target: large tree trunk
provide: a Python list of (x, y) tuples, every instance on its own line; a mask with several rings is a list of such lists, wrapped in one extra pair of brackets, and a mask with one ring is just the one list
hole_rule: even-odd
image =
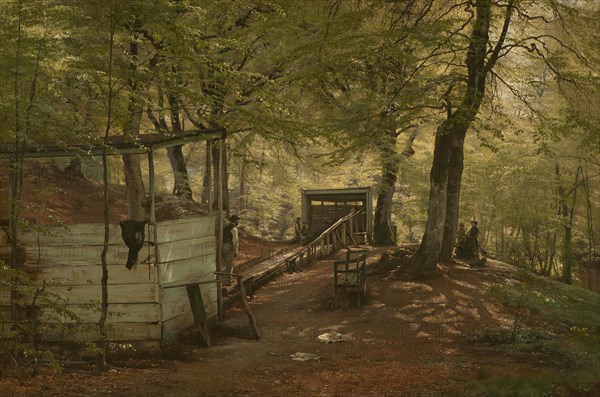
[(382, 178), (376, 204), (374, 219), (374, 243), (387, 245), (396, 243), (397, 236), (394, 235), (391, 220), (393, 200), (399, 167), (401, 162), (414, 154), (413, 144), (418, 132), (415, 128), (407, 139), (405, 147), (400, 155), (398, 154), (396, 145), (398, 134), (395, 132), (391, 132), (386, 136), (387, 140), (380, 144), (380, 149), (382, 165)]
[[(440, 259), (447, 219), (448, 201), (448, 194), (452, 193), (454, 201), (459, 199), (464, 138), (480, 107), (485, 90), (486, 78), (496, 63), (509, 27), (514, 0), (509, 0), (503, 26), (498, 40), (492, 51), (488, 52), (492, 0), (477, 0), (474, 4), (476, 15), (467, 50), (466, 64), (468, 75), (463, 99), (456, 111), (452, 113), (452, 105), (447, 98), (448, 117), (440, 126), (437, 131), (431, 175), (428, 216), (425, 232), (420, 247), (413, 256), (408, 271), (414, 275), (434, 271)], [(458, 222), (458, 202), (453, 202), (448, 215), (451, 223)], [(452, 177), (449, 178), (451, 166), (450, 161), (453, 157)], [(454, 228), (449, 224), (449, 234)]]
[(448, 161), (449, 153), (447, 149), (451, 138), (451, 134), (447, 130), (451, 123), (446, 120), (438, 129), (435, 142), (434, 155), (432, 167), (430, 173), (430, 188), (428, 214), (425, 232), (419, 248), (412, 258), (410, 268), (411, 272), (415, 274), (431, 272), (436, 268), (441, 249), (444, 232), (444, 223), (446, 212), (447, 185), (448, 177)]
[(451, 143), (448, 166), (447, 196), (444, 232), (442, 243), (440, 258), (441, 262), (447, 263), (451, 262), (453, 249), (455, 244), (458, 227), (461, 182), (464, 165), (464, 155), (463, 151), (465, 134), (460, 134), (455, 136)]
[(380, 154), (382, 166), (382, 178), (379, 187), (376, 204), (374, 218), (374, 244), (391, 245), (396, 243), (392, 227), (391, 219), (393, 199), (399, 166), (399, 157), (396, 148), (397, 136), (395, 131), (390, 131), (385, 137), (383, 142), (380, 143)]
[[(140, 155), (123, 155), (124, 174), (125, 178), (128, 209), (128, 219), (141, 221), (145, 219), (145, 192), (141, 169)], [(129, 86), (131, 91), (128, 108), (128, 118), (124, 130), (125, 136), (131, 139), (138, 136), (140, 130), (142, 111), (142, 107), (139, 103), (138, 96), (138, 83), (133, 76), (129, 81)], [(130, 69), (134, 72), (137, 68), (137, 64), (138, 46), (136, 40), (130, 41), (130, 49), (129, 54), (131, 58)]]

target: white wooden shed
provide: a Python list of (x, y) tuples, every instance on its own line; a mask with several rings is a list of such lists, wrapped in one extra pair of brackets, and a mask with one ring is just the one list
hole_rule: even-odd
[[(194, 326), (194, 319), (185, 286), (190, 283), (200, 283), (204, 310), (209, 320), (217, 316), (219, 296), (216, 281), (219, 236), (223, 221), (219, 215), (222, 211), (207, 215), (157, 222), (154, 204), (154, 177), (153, 151), (167, 147), (208, 139), (219, 139), (222, 144), (226, 132), (220, 129), (191, 132), (183, 136), (167, 137), (157, 134), (142, 135), (135, 143), (126, 142), (120, 137), (114, 137), (110, 145), (110, 154), (148, 154), (150, 213), (146, 229), (146, 242), (139, 254), (137, 264), (129, 271), (125, 266), (129, 249), (123, 241), (119, 224), (111, 224), (108, 257), (108, 336), (110, 341), (129, 342), (151, 349), (163, 347), (175, 341), (180, 333)], [(20, 228), (18, 235), (18, 271), (26, 273), (32, 281), (34, 290), (44, 288), (45, 293), (55, 294), (56, 300), (75, 313), (79, 321), (68, 319), (55, 310), (45, 308), (38, 316), (45, 328), (44, 340), (91, 341), (99, 339), (97, 327), (101, 297), (101, 254), (104, 242), (104, 224), (75, 224), (68, 227)], [(63, 148), (46, 146), (39, 150), (27, 150), (20, 153), (25, 157), (50, 157), (80, 155), (100, 155), (102, 150), (100, 145)], [(7, 332), (12, 323), (11, 288), (0, 289), (0, 336)], [(0, 258), (10, 258), (12, 249), (7, 233), (0, 236)], [(19, 307), (25, 308), (32, 296), (21, 293)], [(0, 157), (8, 157), (5, 151)]]

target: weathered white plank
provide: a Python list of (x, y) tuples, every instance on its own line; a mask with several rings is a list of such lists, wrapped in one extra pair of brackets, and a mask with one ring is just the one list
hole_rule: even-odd
[[(173, 302), (189, 301), (188, 299), (187, 292), (185, 286), (178, 286), (180, 287), (165, 288), (161, 288), (159, 293), (160, 301), (161, 305), (167, 305)], [(200, 287), (203, 298), (205, 305), (217, 302), (217, 288), (216, 283), (211, 283), (209, 284), (201, 284)]]
[(207, 217), (203, 217), (201, 218), (196, 218), (183, 220), (162, 222), (157, 225), (157, 239), (158, 243), (162, 243), (200, 238), (214, 236), (215, 232), (214, 219)]
[[(28, 246), (39, 245), (43, 246), (66, 245), (102, 245), (104, 242), (104, 224), (77, 224), (70, 225), (66, 228), (57, 226), (40, 226), (38, 230), (23, 232), (18, 235), (20, 244)], [(109, 224), (109, 244), (122, 244), (121, 229), (119, 224)]]
[[(101, 282), (101, 273), (102, 269), (100, 265), (86, 265), (82, 266), (72, 265), (56, 265), (54, 266), (46, 266), (33, 268), (29, 267), (24, 269), (30, 276), (33, 281), (40, 284), (45, 280), (47, 284), (72, 285), (99, 285)], [(155, 283), (157, 279), (157, 268), (152, 264), (137, 264), (130, 271), (122, 264), (108, 266), (108, 279), (109, 285), (126, 284), (151, 283)]]
[[(24, 248), (25, 256), (24, 265), (30, 267), (64, 265), (96, 265), (101, 264), (101, 255), (103, 248), (102, 246), (82, 245), (65, 245), (63, 246), (28, 246)], [(129, 251), (125, 244), (110, 245), (107, 254), (107, 263), (113, 265), (120, 264), (125, 265)], [(153, 256), (154, 250), (144, 247), (139, 253), (139, 261), (145, 261), (149, 255)], [(7, 253), (10, 255), (10, 248)]]
[(164, 305), (173, 302), (177, 302), (185, 300), (183, 299), (188, 299), (186, 289), (183, 285), (179, 287), (167, 288), (160, 288), (159, 293), (160, 303)]
[(202, 289), (203, 303), (204, 301), (206, 315), (208, 319), (215, 317), (218, 311), (217, 300), (217, 296), (218, 292), (216, 285), (214, 287)]
[[(174, 292), (168, 296), (168, 301), (161, 302), (162, 321), (167, 321), (184, 313), (191, 312), (191, 308), (187, 292), (185, 287), (172, 288), (179, 290)], [(209, 318), (217, 314), (217, 290), (216, 285), (212, 284), (207, 285), (201, 285), (201, 291), (206, 313)]]
[[(110, 285), (108, 289), (108, 303), (145, 303), (158, 302), (158, 285), (151, 283), (144, 284), (130, 284)], [(101, 299), (101, 290), (100, 286), (50, 286), (45, 289), (49, 292), (54, 293), (73, 304), (86, 304), (92, 302), (99, 302)]]
[[(132, 304), (109, 304), (108, 311), (108, 321), (112, 323), (135, 323), (142, 322), (151, 323), (159, 321), (159, 303), (134, 303)], [(80, 322), (97, 324), (100, 316), (100, 304), (96, 305), (68, 305), (64, 308), (74, 314)], [(61, 313), (57, 313), (56, 310), (47, 308), (41, 311), (39, 318), (42, 323), (52, 323), (73, 322)]]
[(168, 320), (161, 323), (162, 325), (162, 341), (167, 344), (170, 344), (177, 340), (178, 336), (181, 332), (196, 326), (195, 325), (193, 317), (192, 312), (188, 312)]
[(1, 288), (0, 291), (0, 305), (7, 304), (11, 303), (10, 302), (10, 289), (8, 288)]
[(158, 245), (160, 262), (162, 263), (171, 262), (179, 260), (197, 257), (208, 256), (215, 255), (216, 249), (216, 245), (214, 236), (205, 237), (175, 242), (163, 243)]
[(12, 315), (11, 308), (8, 304), (2, 304), (4, 305), (0, 305), (0, 323), (3, 321), (9, 321), (12, 319)]
[[(171, 302), (175, 302), (184, 300), (188, 300), (186, 289), (183, 285), (182, 287), (166, 288), (161, 288), (160, 295), (160, 301), (162, 305), (167, 304)], [(205, 303), (210, 302), (216, 302), (216, 293), (217, 289), (216, 284), (210, 283), (212, 284), (204, 284), (200, 285), (201, 292)]]
[[(143, 284), (131, 284), (109, 285), (108, 290), (108, 297), (109, 303), (158, 303), (158, 285), (150, 283)], [(58, 304), (84, 304), (97, 303), (101, 301), (101, 289), (99, 285), (77, 286), (50, 286), (46, 286), (45, 292)], [(22, 294), (19, 299), (20, 304), (26, 304), (31, 302), (31, 297)], [(2, 300), (0, 300), (0, 305), (6, 305), (10, 304), (9, 296), (7, 297), (2, 296)]]
[(194, 257), (181, 260), (158, 264), (159, 282), (162, 285), (170, 283), (177, 283), (180, 281), (191, 280), (198, 281), (213, 280), (215, 279), (216, 263), (216, 256), (214, 253), (198, 257)]
[(161, 304), (161, 309), (162, 317), (161, 321), (167, 321), (182, 314), (186, 313), (191, 312), (191, 306), (188, 298), (182, 299), (176, 301), (172, 301), (165, 304)]
[[(108, 323), (108, 339), (111, 341), (125, 342), (130, 341), (159, 341), (161, 326), (157, 323)], [(88, 341), (95, 341), (100, 339), (96, 324), (63, 324), (51, 323), (44, 326), (46, 331), (41, 337), (42, 341), (73, 341), (77, 342)], [(11, 322), (0, 323), (0, 336), (9, 334), (12, 324)]]
[(188, 217), (180, 219), (167, 220), (156, 222), (159, 227), (163, 226), (176, 225), (193, 223), (204, 222), (214, 222), (214, 216), (197, 216), (193, 217)]

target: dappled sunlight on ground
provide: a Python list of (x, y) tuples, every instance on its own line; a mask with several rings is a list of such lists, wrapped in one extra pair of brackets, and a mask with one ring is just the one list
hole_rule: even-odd
[[(478, 379), (478, 368), (506, 368), (505, 372), (531, 372), (531, 366), (524, 360), (516, 360), (487, 349), (484, 354), (467, 343), (468, 339), (499, 327), (512, 329), (514, 314), (486, 299), (485, 286), (495, 282), (498, 276), (493, 268), (472, 270), (459, 263), (445, 266), (440, 277), (418, 282), (397, 280), (386, 275), (367, 277), (367, 303), (358, 308), (352, 293), (338, 297), (346, 304), (334, 306), (332, 260), (316, 263), (296, 273), (283, 275), (255, 291), (250, 303), (263, 336), (259, 341), (254, 340), (246, 312), (239, 303), (224, 313), (224, 322), (210, 331), (214, 345), (211, 349), (200, 348), (194, 343), (183, 345), (194, 360), (190, 362), (171, 362), (152, 372), (138, 373), (127, 369), (99, 377), (81, 373), (74, 377), (63, 377), (65, 395), (78, 395), (73, 391), (91, 387), (101, 379), (106, 385), (106, 394), (125, 395), (132, 390), (131, 377), (137, 377), (136, 393), (150, 397), (167, 396), (283, 396), (287, 397), (316, 396), (376, 396), (451, 395), (468, 381)], [(319, 341), (319, 336), (327, 333), (340, 334), (346, 341), (326, 343)], [(378, 247), (369, 254), (372, 263), (387, 249)], [(304, 361), (292, 357), (309, 357)]]

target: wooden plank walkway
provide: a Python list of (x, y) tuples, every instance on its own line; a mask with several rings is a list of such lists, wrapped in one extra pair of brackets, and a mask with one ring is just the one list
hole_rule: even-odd
[[(246, 268), (233, 272), (243, 280), (244, 286), (249, 295), (252, 295), (254, 289), (264, 284), (278, 275), (286, 271), (298, 271), (304, 266), (318, 260), (323, 259), (335, 252), (340, 248), (345, 247), (351, 242), (355, 245), (354, 235), (353, 218), (363, 212), (352, 212), (341, 218), (325, 230), (315, 239), (306, 245), (289, 247), (275, 252), (267, 258), (258, 260)], [(234, 296), (239, 292), (237, 285), (223, 286), (223, 295)]]
[[(240, 271), (235, 271), (235, 273), (241, 276), (244, 281), (244, 285), (248, 293), (252, 294), (253, 290), (258, 287), (263, 285), (273, 278), (287, 271), (298, 270), (299, 263), (297, 258), (299, 258), (301, 253), (306, 250), (306, 246), (289, 246), (291, 247), (276, 252), (267, 258), (259, 262)], [(223, 286), (227, 291), (228, 295), (233, 295), (238, 292), (236, 285), (232, 284), (231, 286)]]

